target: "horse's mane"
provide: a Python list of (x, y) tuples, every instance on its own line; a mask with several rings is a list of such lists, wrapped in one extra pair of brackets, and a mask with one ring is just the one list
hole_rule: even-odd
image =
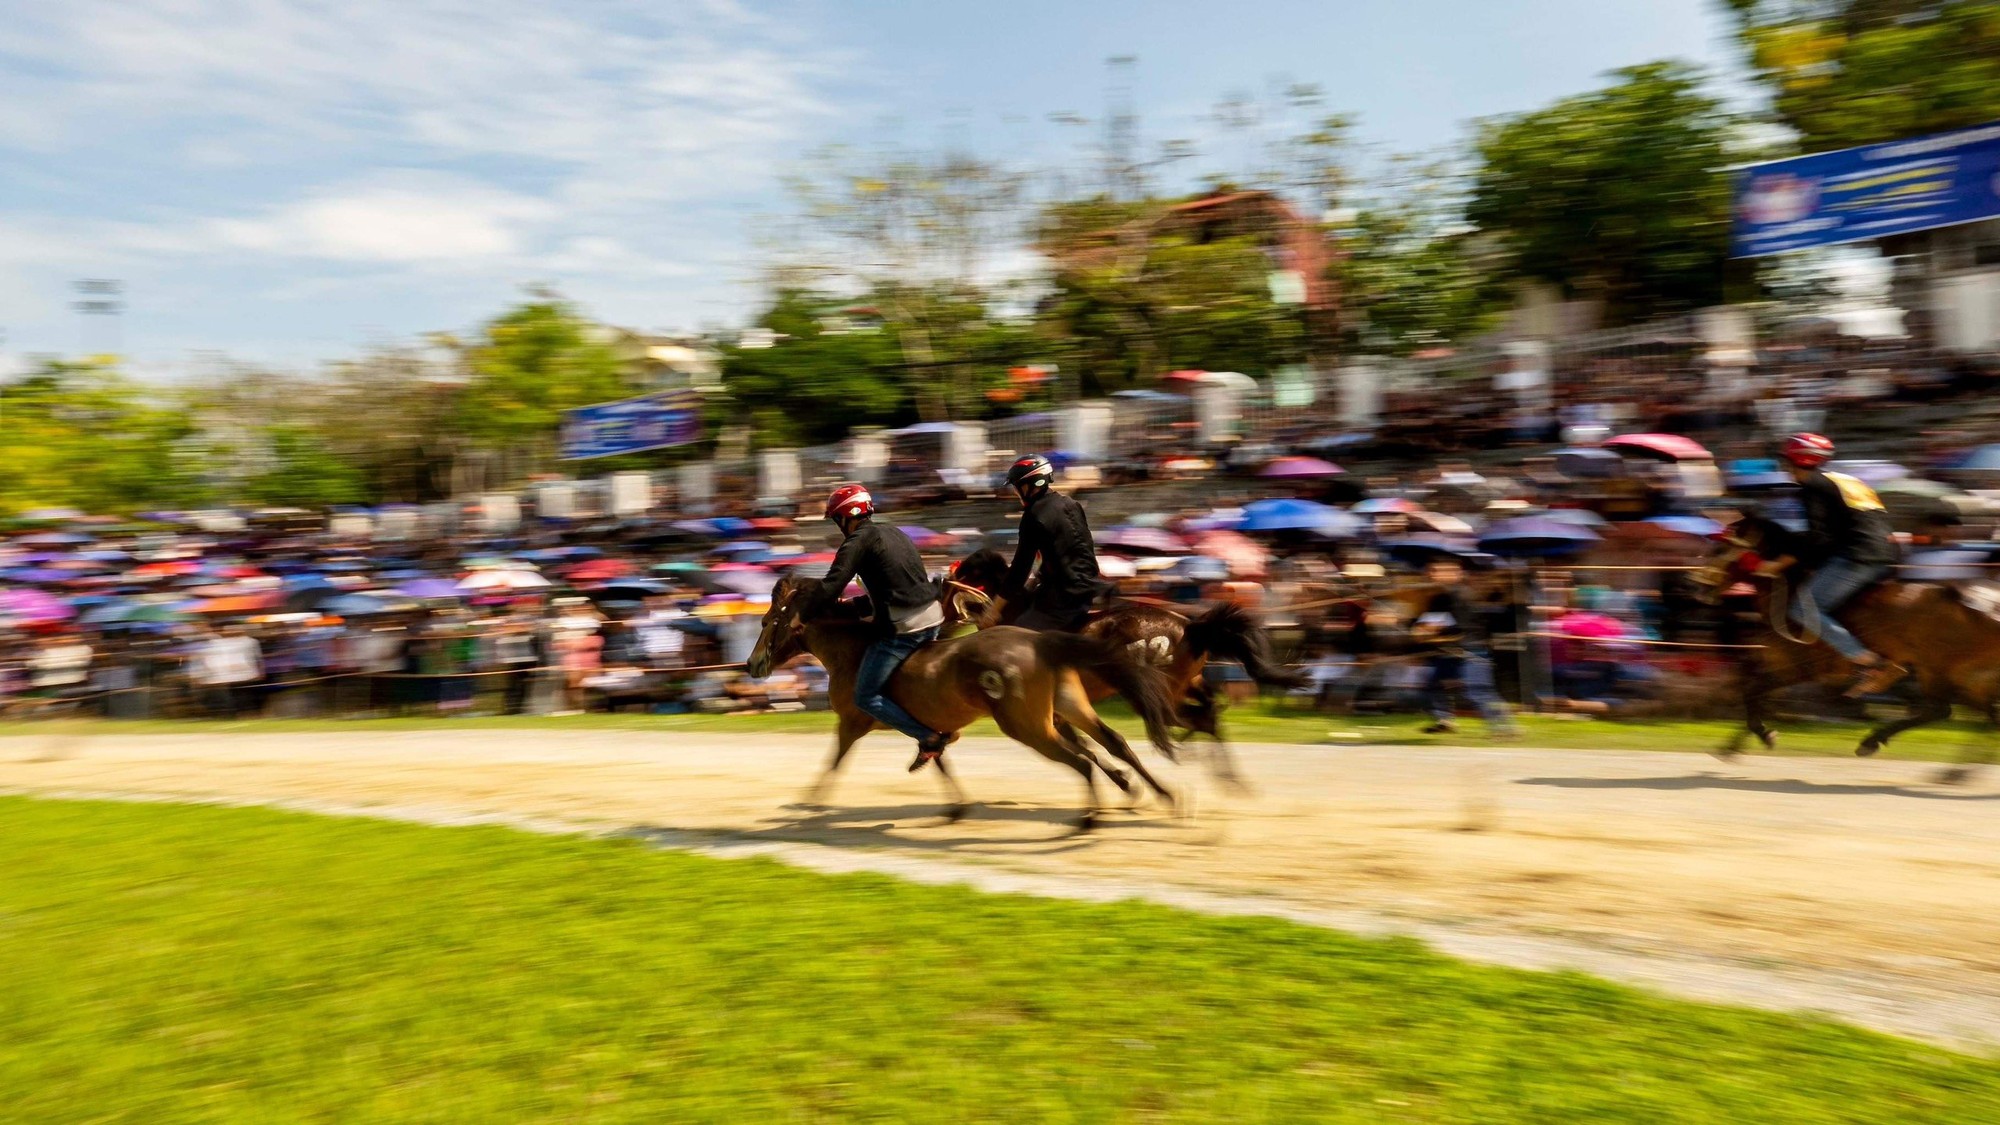
[(772, 597), (774, 602), (782, 601), (789, 596), (799, 596), (809, 600), (800, 607), (803, 621), (814, 623), (860, 623), (860, 607), (836, 600), (820, 605), (812, 604), (818, 597), (818, 580), (800, 575), (787, 575), (780, 578), (773, 588)]
[(953, 575), (954, 579), (962, 584), (982, 589), (989, 592), (1003, 580), (1011, 564), (1010, 560), (998, 550), (990, 547), (983, 547), (971, 553), (957, 565)]
[(1789, 528), (1766, 515), (1760, 510), (1753, 509), (1745, 512), (1729, 530), (1729, 534), (1752, 545), (1760, 555), (1769, 558), (1785, 555), (1795, 555), (1800, 536)]

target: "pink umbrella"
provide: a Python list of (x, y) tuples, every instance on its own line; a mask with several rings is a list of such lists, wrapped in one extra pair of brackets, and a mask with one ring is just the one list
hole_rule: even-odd
[(1680, 435), (1655, 433), (1642, 433), (1616, 436), (1601, 443), (1604, 448), (1643, 454), (1674, 461), (1712, 459), (1711, 453), (1700, 444)]
[(1304, 456), (1288, 456), (1273, 460), (1258, 474), (1264, 478), (1311, 479), (1340, 475), (1344, 470), (1332, 463), (1316, 458)]
[(1136, 526), (1111, 528), (1095, 537), (1099, 545), (1119, 548), (1128, 553), (1171, 555), (1185, 554), (1189, 548), (1188, 543), (1180, 537), (1162, 529)]
[(1262, 579), (1267, 571), (1269, 553), (1262, 545), (1242, 534), (1228, 531), (1214, 531), (1200, 536), (1196, 541), (1196, 548), (1201, 554), (1220, 559), (1225, 562), (1235, 576), (1246, 579)]
[(39, 590), (22, 589), (0, 590), (0, 618), (8, 618), (24, 625), (40, 625), (67, 620), (75, 615), (75, 609), (63, 599)]

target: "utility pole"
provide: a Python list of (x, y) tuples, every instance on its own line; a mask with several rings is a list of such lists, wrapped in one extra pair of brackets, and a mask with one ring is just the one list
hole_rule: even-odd
[(1118, 55), (1106, 59), (1107, 76), (1105, 126), (1106, 193), (1109, 198), (1121, 201), (1140, 198), (1141, 194), (1137, 148), (1138, 119), (1133, 103), (1132, 80), (1138, 57), (1133, 55)]

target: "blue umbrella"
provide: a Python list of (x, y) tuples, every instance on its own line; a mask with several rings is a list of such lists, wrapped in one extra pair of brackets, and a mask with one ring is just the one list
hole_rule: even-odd
[(407, 608), (408, 603), (390, 600), (376, 595), (355, 593), (337, 596), (321, 602), (318, 607), (320, 613), (345, 617), (356, 617), (397, 611)]
[(1530, 516), (1501, 521), (1489, 527), (1477, 543), (1480, 549), (1498, 555), (1525, 556), (1565, 554), (1585, 549), (1601, 539), (1598, 534), (1586, 527), (1538, 516)]
[(1378, 544), (1379, 549), (1392, 559), (1407, 565), (1422, 566), (1439, 557), (1451, 557), (1469, 563), (1486, 563), (1492, 561), (1492, 556), (1479, 551), (1472, 542), (1440, 535), (1419, 535), (1401, 539), (1388, 541)]
[(1222, 581), (1230, 578), (1230, 567), (1224, 559), (1198, 555), (1180, 559), (1167, 571), (1170, 575), (1195, 581)]
[(406, 581), (396, 587), (395, 592), (405, 597), (421, 599), (444, 599), (463, 597), (463, 592), (459, 590), (455, 581), (450, 579), (422, 577)]
[(1796, 488), (1798, 484), (1785, 472), (1760, 472), (1732, 475), (1725, 478), (1725, 484), (1731, 489), (1737, 491), (1769, 491)]
[(1539, 517), (1575, 526), (1595, 529), (1610, 523), (1602, 515), (1589, 509), (1573, 508), (1549, 509)]
[(1993, 554), (1988, 550), (1976, 548), (1954, 548), (1922, 552), (1911, 555), (1904, 566), (1895, 576), (1909, 581), (1940, 582), (1978, 580), (2000, 576), (2000, 569), (1992, 565)]
[(1349, 537), (1359, 533), (1365, 523), (1362, 519), (1342, 510), (1312, 501), (1297, 499), (1272, 499), (1256, 501), (1244, 506), (1244, 516), (1235, 529), (1246, 532), (1304, 532), (1327, 538)]
[(1963, 470), (2000, 470), (2000, 444), (1990, 444), (1974, 449), (1951, 467)]
[(1686, 535), (1705, 538), (1712, 537), (1724, 531), (1724, 525), (1714, 520), (1699, 516), (1685, 515), (1669, 515), (1653, 517), (1645, 521)]
[(769, 544), (761, 541), (751, 540), (739, 540), (724, 543), (712, 548), (712, 552), (731, 554), (764, 552), (769, 550)]

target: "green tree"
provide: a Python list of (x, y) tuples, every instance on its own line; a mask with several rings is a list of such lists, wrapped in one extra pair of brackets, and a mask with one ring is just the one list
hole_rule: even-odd
[(1332, 269), (1340, 286), (1344, 343), (1347, 347), (1376, 354), (1401, 355), (1471, 336), (1487, 327), (1504, 294), (1495, 282), (1492, 240), (1465, 224), (1466, 178), (1446, 160), (1401, 156), (1390, 159), (1386, 168), (1341, 216), (1341, 228), (1335, 232), (1341, 252)]
[(756, 322), (768, 346), (723, 348), (722, 373), (725, 388), (764, 440), (777, 446), (834, 441), (856, 425), (895, 425), (915, 416), (914, 394), (893, 329), (869, 326), (828, 332), (823, 322), (846, 303), (822, 294), (786, 288)]
[(1989, 0), (1724, 0), (1754, 73), (1771, 92), (1777, 118), (1796, 131), (1806, 151), (1836, 149), (1953, 129), (2000, 119), (2000, 4)]
[(307, 424), (292, 423), (276, 426), (261, 434), (267, 449), (267, 465), (244, 482), (243, 497), (265, 505), (323, 508), (331, 505), (359, 503), (368, 499), (362, 469), (331, 448), (323, 436)]
[(531, 301), (503, 314), (485, 326), (480, 338), (460, 348), (468, 382), (455, 398), (459, 408), (456, 428), (473, 446), (497, 455), (503, 464), (498, 479), (511, 480), (553, 466), (563, 412), (582, 406), (615, 399), (630, 393), (619, 358), (602, 331), (555, 295), (539, 291)]
[(1506, 253), (1506, 275), (1555, 283), (1567, 296), (1601, 299), (1612, 322), (1626, 321), (1718, 302), (1723, 298), (1729, 221), (1729, 191), (1724, 140), (1731, 121), (1719, 103), (1703, 91), (1700, 73), (1680, 63), (1657, 62), (1615, 71), (1616, 81), (1604, 89), (1562, 100), (1544, 109), (1482, 123), (1475, 144), (1478, 159), (1467, 219), (1498, 238)]
[(196, 505), (206, 498), (198, 452), (187, 444), (197, 432), (189, 412), (164, 392), (138, 384), (104, 364), (52, 362), (0, 388), (0, 512), (48, 506), (72, 506), (95, 512), (122, 512)]

